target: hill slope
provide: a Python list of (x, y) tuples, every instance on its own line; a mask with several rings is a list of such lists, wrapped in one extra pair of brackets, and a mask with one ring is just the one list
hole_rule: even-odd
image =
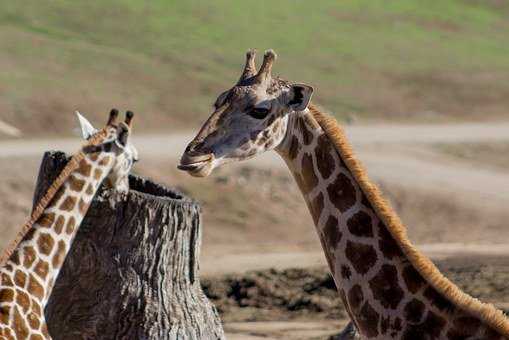
[(509, 5), (502, 1), (456, 0), (410, 1), (354, 0), (313, 2), (293, 0), (245, 2), (230, 0), (209, 1), (119, 0), (76, 2), (60, 0), (3, 1), (0, 13), (0, 65), (3, 71), (0, 75), (0, 119), (37, 134), (66, 133), (73, 122), (72, 111), (77, 108), (96, 117), (114, 105), (144, 113), (143, 127), (153, 129), (168, 129), (185, 126), (195, 127), (207, 114), (215, 96), (234, 82), (239, 75), (245, 50), (253, 46), (259, 49), (274, 48), (280, 57), (274, 72), (288, 79), (312, 84), (317, 90), (315, 100), (340, 116), (351, 114), (368, 119), (456, 120), (506, 116), (509, 102), (509, 23), (506, 19), (509, 12)]

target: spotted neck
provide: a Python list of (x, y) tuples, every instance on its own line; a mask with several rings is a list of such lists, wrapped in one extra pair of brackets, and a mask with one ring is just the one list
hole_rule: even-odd
[(0, 269), (0, 336), (14, 332), (18, 339), (28, 338), (31, 334), (37, 339), (45, 339), (49, 338), (45, 324), (43, 312), (50, 296), (55, 282), (80, 225), (98, 188), (112, 167), (112, 155), (105, 153), (95, 153), (86, 156), (78, 162), (79, 166), (70, 173), (44, 210), (42, 214), (22, 238), (15, 248), (11, 255)]
[[(487, 339), (502, 339), (509, 334), (507, 319), (492, 307), (468, 300), (466, 295), (448, 281), (451, 287), (449, 296), (433, 285), (440, 280), (429, 280), (432, 275), (442, 276), (428, 260), (415, 255), (424, 264), (418, 267), (414, 258), (409, 258), (408, 253), (416, 249), (406, 249), (386, 224), (386, 220), (373, 205), (372, 199), (367, 195), (356, 174), (351, 171), (345, 155), (341, 153), (316, 118), (319, 113), (307, 111), (290, 115), (286, 136), (277, 150), (289, 167), (303, 195), (312, 216), (330, 269), (346, 309), (362, 336), (366, 338), (420, 339), (427, 335), (434, 339), (450, 339), (467, 335)], [(423, 270), (423, 266), (432, 266), (435, 272)], [(464, 298), (465, 303), (457, 303)]]

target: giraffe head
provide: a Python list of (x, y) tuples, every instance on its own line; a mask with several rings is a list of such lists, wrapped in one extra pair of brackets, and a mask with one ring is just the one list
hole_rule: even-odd
[(212, 171), (216, 167), (229, 162), (247, 159), (264, 152), (276, 148), (283, 140), (286, 132), (289, 115), (306, 109), (313, 93), (312, 87), (304, 84), (293, 84), (278, 78), (273, 78), (271, 74), (272, 65), (276, 58), (276, 54), (271, 49), (265, 52), (263, 62), (260, 68), (257, 72), (254, 61), (255, 52), (251, 50), (246, 53), (246, 63), (240, 79), (233, 87), (219, 95), (214, 105), (214, 111), (196, 136), (187, 147), (181, 159), (179, 169), (186, 171), (192, 175), (198, 177), (208, 176)]
[(118, 110), (112, 109), (106, 126), (101, 130), (95, 129), (90, 122), (79, 113), (76, 112), (80, 125), (83, 138), (89, 142), (83, 146), (82, 151), (91, 159), (98, 160), (100, 155), (104, 155), (97, 164), (104, 167), (103, 171), (106, 171), (107, 175), (104, 184), (109, 188), (122, 193), (127, 193), (129, 189), (128, 175), (134, 163), (138, 161), (138, 152), (131, 142), (130, 139), (131, 126), (133, 115), (131, 111), (126, 111), (126, 117), (124, 122), (117, 123), (118, 114)]

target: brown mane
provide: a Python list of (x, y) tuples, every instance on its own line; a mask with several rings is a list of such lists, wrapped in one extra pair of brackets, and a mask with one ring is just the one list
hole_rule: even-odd
[(409, 260), (426, 281), (444, 296), (461, 309), (478, 317), (492, 328), (509, 338), (509, 320), (502, 312), (490, 304), (484, 303), (460, 290), (457, 286), (444, 276), (430, 260), (413, 246), (408, 238), (406, 228), (392, 208), (382, 195), (378, 187), (369, 180), (363, 166), (356, 158), (343, 130), (334, 118), (322, 112), (311, 103), (308, 108), (314, 118), (332, 142), (344, 162), (351, 172), (375, 210), (378, 216), (384, 223), (395, 240)]
[[(9, 245), (3, 253), (0, 259), (0, 267), (3, 267), (14, 252), (18, 245), (23, 239), (28, 232), (41, 217), (43, 213), (57, 192), (62, 186), (68, 178), (70, 174), (78, 168), (80, 162), (85, 158), (85, 154), (82, 150), (74, 155), (66, 165), (54, 182), (51, 185), (33, 210), (29, 220), (24, 224), (16, 237)], [(95, 134), (84, 146), (90, 146), (99, 144), (102, 141), (106, 134), (106, 130), (102, 130)]]

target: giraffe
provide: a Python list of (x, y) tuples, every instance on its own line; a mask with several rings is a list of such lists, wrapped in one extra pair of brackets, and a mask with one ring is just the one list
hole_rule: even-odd
[(214, 168), (227, 163), (247, 159), (269, 150), (275, 150), (285, 161), (300, 189), (313, 219), (329, 268), (347, 312), (363, 339), (509, 339), (509, 321), (501, 311), (466, 294), (441, 274), (434, 264), (410, 243), (404, 226), (374, 184), (370, 181), (360, 163), (356, 158), (339, 124), (311, 103), (313, 88), (305, 84), (289, 82), (271, 75), (272, 66), (277, 54), (270, 50), (265, 53), (261, 68), (256, 72), (254, 51), (248, 51), (242, 76), (233, 87), (219, 95), (214, 105), (214, 111), (184, 152), (178, 168), (196, 177), (207, 177)]
[(78, 113), (83, 135), (87, 141), (80, 151), (74, 155), (50, 187), (34, 209), (29, 220), (9, 247), (0, 260), (0, 339), (4, 340), (19, 339), (40, 340), (51, 339), (44, 316), (44, 309), (49, 299), (56, 279), (81, 223), (99, 186), (104, 182), (107, 187), (125, 194), (129, 191), (128, 174), (133, 163), (137, 158), (137, 152), (129, 140), (133, 113), (128, 111), (125, 122), (116, 123), (118, 111), (113, 108), (106, 126), (100, 131), (95, 130), (89, 122)]

